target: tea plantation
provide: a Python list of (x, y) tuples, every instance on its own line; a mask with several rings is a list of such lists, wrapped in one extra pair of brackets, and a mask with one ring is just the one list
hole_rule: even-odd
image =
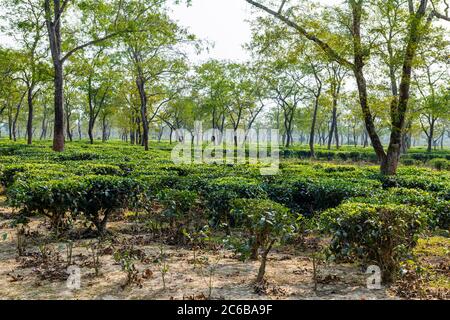
[[(331, 263), (337, 268), (349, 264), (364, 271), (371, 264), (381, 271), (381, 283), (390, 296), (403, 297), (426, 295), (439, 298), (448, 297), (450, 290), (448, 262), (450, 215), (450, 151), (427, 153), (417, 148), (402, 158), (402, 165), (395, 177), (381, 176), (373, 153), (368, 149), (344, 148), (338, 151), (318, 150), (316, 161), (307, 160), (308, 152), (299, 147), (281, 151), (280, 173), (273, 176), (261, 176), (259, 165), (175, 165), (171, 160), (171, 145), (154, 142), (150, 151), (117, 142), (91, 145), (83, 142), (68, 143), (65, 153), (54, 153), (46, 142), (29, 146), (18, 143), (0, 142), (0, 177), (4, 198), (0, 236), (4, 229), (3, 244), (9, 243), (23, 268), (34, 266), (26, 277), (40, 277), (45, 280), (54, 279), (56, 270), (61, 273), (60, 282), (67, 278), (65, 267), (72, 265), (94, 269), (96, 276), (102, 271), (102, 259), (109, 255), (124, 276), (120, 283), (121, 288), (146, 288), (146, 278), (161, 278), (163, 288), (170, 285), (164, 276), (172, 271), (167, 247), (187, 250), (194, 255), (182, 261), (212, 281), (218, 265), (211, 256), (205, 260), (201, 256), (228, 253), (236, 263), (251, 264), (255, 267), (246, 282), (256, 294), (271, 296), (273, 287), (283, 286), (265, 272), (267, 268), (278, 268), (271, 260), (283, 253), (292, 259), (300, 255), (315, 265), (311, 277), (315, 292), (332, 281), (325, 275), (320, 278), (315, 270)], [(149, 263), (145, 246), (151, 244), (159, 248)], [(84, 250), (89, 264), (77, 259), (71, 251)], [(203, 297), (211, 298), (214, 293), (211, 283), (202, 291)], [(430, 241), (434, 244), (433, 250), (425, 246)], [(7, 263), (8, 257), (2, 256), (1, 264)], [(422, 256), (415, 253), (421, 247)]]

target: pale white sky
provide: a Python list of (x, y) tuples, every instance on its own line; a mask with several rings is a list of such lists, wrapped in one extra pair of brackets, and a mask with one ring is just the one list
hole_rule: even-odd
[(250, 18), (251, 7), (243, 0), (193, 0), (191, 6), (179, 5), (173, 7), (173, 18), (179, 21), (180, 25), (186, 27), (200, 39), (213, 42), (216, 45), (207, 52), (203, 52), (200, 56), (193, 56), (193, 60), (203, 61), (209, 58), (233, 60), (245, 60), (248, 56), (246, 52), (242, 49), (242, 45), (250, 40), (251, 35), (250, 30), (250, 25), (245, 20)]

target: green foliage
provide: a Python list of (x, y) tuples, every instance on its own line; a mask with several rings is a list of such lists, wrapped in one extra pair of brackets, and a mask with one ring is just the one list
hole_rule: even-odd
[(96, 175), (111, 175), (111, 176), (115, 175), (120, 176), (124, 175), (124, 171), (120, 167), (116, 165), (92, 163), (89, 163), (85, 164), (81, 164), (77, 169), (77, 174), (83, 175), (87, 174)]
[(337, 258), (344, 258), (357, 259), (367, 264), (375, 263), (382, 269), (384, 281), (391, 282), (395, 276), (401, 261), (408, 256), (415, 245), (420, 232), (425, 227), (426, 217), (420, 208), (413, 206), (389, 204), (345, 203), (338, 207), (324, 212), (320, 218), (321, 229), (333, 236), (329, 251)]
[[(32, 180), (27, 182), (20, 180), (14, 183), (12, 187), (8, 189), (8, 201), (14, 207), (20, 208), (24, 215), (29, 215), (37, 213), (46, 215), (51, 218), (54, 223), (54, 227), (58, 227), (60, 223), (69, 214), (74, 218), (81, 213), (97, 227), (98, 231), (103, 232), (106, 226), (108, 215), (115, 211), (127, 208), (135, 204), (140, 193), (142, 192), (141, 185), (132, 179), (109, 176), (88, 176), (80, 178), (69, 178), (61, 180), (35, 181)], [(103, 219), (99, 218), (103, 215)]]
[[(289, 159), (281, 162), (281, 174), (273, 177), (260, 177), (258, 165), (175, 165), (170, 160), (170, 146), (163, 143), (154, 147), (148, 154), (139, 148), (118, 143), (107, 143), (103, 145), (89, 145), (83, 142), (70, 144), (64, 153), (54, 155), (45, 143), (37, 143), (32, 146), (0, 142), (1, 161), (0, 178), (6, 190), (9, 203), (22, 211), (21, 221), (34, 214), (41, 214), (53, 219), (54, 224), (67, 227), (72, 220), (86, 218), (101, 229), (105, 213), (130, 209), (134, 211), (144, 208), (158, 221), (180, 227), (190, 233), (197, 231), (210, 220), (210, 225), (217, 227), (221, 222), (228, 223), (230, 227), (239, 226), (230, 212), (232, 201), (236, 199), (269, 199), (305, 216), (320, 215), (321, 211), (336, 207), (345, 202), (362, 202), (374, 204), (399, 204), (419, 206), (428, 215), (430, 228), (449, 229), (450, 178), (447, 171), (438, 171), (423, 167), (400, 167), (396, 177), (384, 177), (379, 175), (377, 167), (304, 161)], [(162, 206), (162, 212), (157, 217), (152, 206), (155, 202)]]
[(188, 215), (194, 208), (196, 204), (198, 197), (197, 193), (189, 191), (172, 189), (164, 189), (158, 194), (157, 198), (159, 203), (163, 205), (164, 209), (162, 215), (167, 219), (171, 221), (176, 220), (181, 220), (183, 217)]
[[(210, 182), (207, 187), (204, 196), (207, 202), (208, 206), (212, 212), (213, 223), (217, 223), (220, 221), (225, 221), (230, 218), (229, 213), (231, 209), (231, 201), (240, 198), (253, 198), (262, 199), (267, 197), (266, 193), (263, 189), (260, 182), (255, 179), (250, 179), (242, 177), (225, 177), (215, 179)], [(229, 222), (233, 224), (233, 220)]]
[(366, 180), (355, 181), (343, 179), (326, 178), (320, 179), (288, 179), (284, 177), (277, 179), (276, 183), (268, 183), (266, 186), (267, 192), (272, 200), (283, 204), (294, 210), (298, 210), (306, 214), (310, 215), (314, 212), (334, 207), (338, 205), (344, 200), (352, 197), (361, 196), (370, 196), (376, 192), (380, 188), (380, 184), (376, 181)]
[(423, 212), (427, 214), (429, 228), (433, 228), (450, 229), (450, 201), (442, 198), (437, 194), (418, 189), (396, 188), (392, 188), (376, 194), (371, 197), (358, 197), (348, 200), (348, 202), (379, 204), (396, 204), (420, 207)]
[(450, 161), (446, 159), (440, 158), (436, 158), (429, 161), (428, 164), (429, 165), (434, 168), (438, 170), (450, 170)]
[[(142, 186), (136, 181), (132, 179), (112, 176), (85, 176), (78, 185), (79, 189), (75, 191), (78, 196), (77, 202), (77, 207), (71, 208), (76, 212), (81, 212), (91, 221), (95, 224), (99, 232), (103, 232), (105, 230), (108, 217), (111, 213), (129, 208), (133, 208), (137, 203), (139, 196), (142, 192)], [(99, 216), (103, 215), (102, 220)]]
[(266, 250), (272, 246), (275, 241), (285, 241), (295, 233), (302, 218), (292, 214), (290, 210), (282, 205), (270, 200), (258, 199), (236, 199), (232, 201), (232, 209), (231, 213), (235, 219), (237, 224), (246, 230), (245, 242), (239, 248), (244, 257), (252, 256), (256, 259), (255, 255), (260, 248)]

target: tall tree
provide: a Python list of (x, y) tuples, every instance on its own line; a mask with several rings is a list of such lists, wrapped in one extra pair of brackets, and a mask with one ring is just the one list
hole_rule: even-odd
[[(363, 113), (365, 125), (373, 147), (381, 163), (380, 172), (386, 175), (396, 174), (398, 164), (401, 151), (402, 135), (404, 128), (410, 93), (412, 72), (418, 47), (423, 44), (423, 36), (428, 32), (430, 24), (434, 17), (439, 17), (437, 10), (434, 6), (429, 6), (431, 1), (425, 0), (416, 1), (410, 0), (403, 5), (408, 12), (408, 18), (403, 30), (404, 42), (402, 64), (402, 70), (400, 78), (398, 99), (393, 97), (390, 107), (391, 128), (389, 145), (387, 151), (384, 150), (381, 140), (375, 128), (371, 107), (368, 100), (367, 75), (364, 69), (370, 57), (371, 44), (363, 35), (363, 30), (370, 21), (365, 7), (371, 3), (364, 0), (349, 0), (347, 9), (336, 10), (342, 14), (343, 19), (337, 20), (343, 22), (343, 26), (348, 30), (346, 39), (342, 39), (341, 47), (347, 45), (351, 45), (353, 54), (353, 62), (347, 59), (335, 41), (317, 30), (303, 19), (296, 15), (302, 8), (298, 6), (289, 8), (285, 7), (286, 1), (281, 1), (281, 5), (276, 9), (272, 9), (262, 1), (246, 0), (250, 4), (264, 11), (291, 28), (300, 36), (307, 39), (319, 47), (329, 58), (352, 71), (358, 87), (360, 104)], [(329, 28), (326, 34), (337, 37), (336, 32), (332, 31), (335, 26), (332, 22), (328, 20)]]
[[(161, 83), (169, 80), (167, 79), (185, 70), (185, 66), (177, 44), (186, 43), (195, 39), (171, 20), (167, 14), (167, 8), (163, 7), (163, 2), (156, 2), (153, 6), (149, 7), (145, 1), (138, 1), (126, 7), (128, 14), (132, 16), (140, 12), (139, 19), (139, 24), (142, 32), (130, 34), (123, 38), (124, 46), (125, 46), (131, 75), (135, 82), (138, 91), (140, 102), (140, 119), (142, 123), (142, 144), (147, 151), (149, 148), (149, 123), (154, 120), (163, 104), (157, 101), (165, 101), (167, 92), (161, 89), (165, 87)], [(152, 102), (156, 104), (148, 106)]]
[[(55, 111), (53, 145), (53, 150), (58, 151), (64, 151), (64, 135), (64, 65), (73, 54), (88, 47), (105, 43), (106, 40), (114, 38), (123, 33), (130, 33), (138, 30), (138, 25), (137, 16), (133, 16), (132, 19), (126, 20), (124, 12), (125, 5), (128, 1), (121, 0), (105, 1), (107, 0), (91, 1), (49, 0), (42, 0), (45, 16), (45, 21), (53, 65), (54, 79), (54, 99)], [(70, 20), (77, 17), (80, 17), (76, 23)], [(64, 29), (64, 22), (69, 26)]]

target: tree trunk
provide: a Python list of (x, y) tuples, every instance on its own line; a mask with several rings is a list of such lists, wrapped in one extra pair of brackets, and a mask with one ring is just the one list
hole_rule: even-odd
[(70, 115), (68, 112), (66, 115), (66, 131), (67, 137), (68, 137), (70, 142), (74, 141), (73, 140), (72, 133), (70, 127)]
[(102, 116), (102, 142), (106, 142), (108, 137), (107, 134), (107, 129), (108, 131), (106, 117), (105, 115), (103, 118)]
[(404, 58), (401, 83), (400, 84), (399, 97), (398, 101), (394, 100), (391, 106), (391, 118), (392, 122), (390, 142), (386, 157), (383, 160), (381, 166), (381, 173), (385, 175), (395, 175), (397, 170), (398, 165), (400, 158), (402, 132), (403, 132), (405, 121), (405, 117), (408, 105), (410, 94), (411, 79), (413, 62), (416, 55), (417, 48), (421, 37), (421, 31), (423, 27), (421, 23), (425, 15), (428, 0), (422, 0), (418, 9), (414, 17), (411, 17), (408, 40)]
[(25, 92), (21, 97), (21, 98), (16, 108), (16, 112), (12, 121), (12, 137), (13, 141), (16, 141), (17, 139), (17, 135), (18, 131), (17, 124), (20, 111), (23, 101), (25, 94)]
[(317, 96), (316, 95), (314, 108), (312, 121), (311, 126), (310, 136), (309, 145), (310, 149), (311, 157), (314, 158), (316, 157), (315, 152), (314, 146), (315, 142), (315, 130), (316, 126), (318, 109), (319, 105), (319, 97)]
[(54, 78), (54, 100), (55, 110), (54, 127), (53, 146), (53, 150), (59, 152), (64, 151), (65, 144), (64, 129), (64, 95), (63, 90), (64, 86), (63, 71), (63, 64), (60, 62), (54, 64), (55, 73)]
[(435, 121), (432, 115), (431, 117), (432, 119), (430, 123), (429, 132), (427, 135), (427, 152), (432, 152), (433, 143), (434, 135), (434, 131)]
[(28, 110), (27, 129), (27, 144), (30, 145), (32, 144), (33, 132), (33, 127), (32, 129), (33, 123), (33, 88), (31, 85), (29, 89), (28, 87), (27, 99), (28, 105)]
[(88, 124), (88, 134), (90, 142), (90, 144), (94, 144), (94, 136), (93, 132), (94, 126), (94, 122), (92, 118), (90, 118)]
[(272, 241), (262, 254), (261, 257), (261, 262), (256, 281), (256, 283), (262, 283), (264, 280), (265, 273), (266, 269), (267, 257), (272, 247), (275, 242), (275, 240), (272, 240)]
[(8, 115), (8, 126), (9, 140), (13, 140), (13, 130), (12, 126), (13, 128), (12, 112), (9, 112)]
[(139, 77), (136, 81), (140, 97), (141, 107), (142, 129), (143, 127), (142, 140), (141, 142), (144, 147), (145, 151), (149, 151), (149, 126), (148, 122), (147, 101), (147, 97), (145, 91), (145, 85), (144, 81), (140, 78)]
[(82, 138), (81, 122), (79, 118), (77, 122), (78, 132), (79, 140), (83, 139)]

